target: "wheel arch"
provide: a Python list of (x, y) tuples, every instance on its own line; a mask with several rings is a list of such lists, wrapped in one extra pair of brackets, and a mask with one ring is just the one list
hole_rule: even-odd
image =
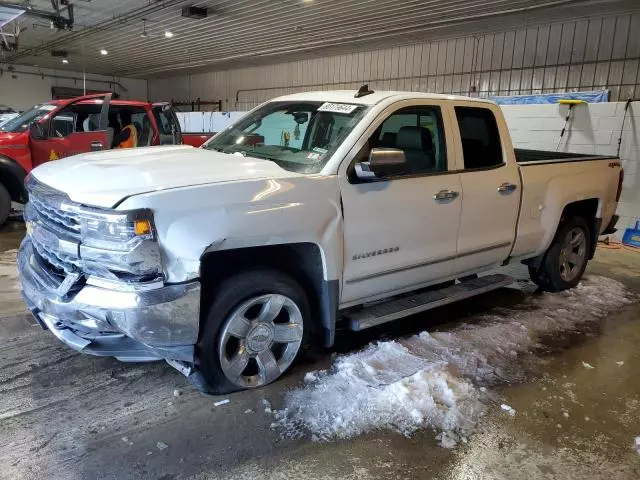
[(312, 324), (314, 337), (327, 347), (333, 345), (339, 297), (339, 281), (327, 279), (323, 253), (319, 245), (309, 242), (287, 244), (259, 246), (207, 252), (201, 257), (200, 275), (202, 290), (199, 332), (202, 333), (208, 310), (214, 298), (217, 287), (228, 276), (240, 271), (257, 267), (272, 268), (289, 275), (300, 284), (307, 295), (313, 313)]
[(534, 268), (538, 268), (546, 255), (548, 249), (555, 239), (564, 221), (568, 218), (579, 216), (585, 219), (590, 230), (590, 249), (588, 258), (591, 259), (594, 257), (597, 244), (598, 235), (601, 227), (602, 219), (598, 217), (598, 213), (601, 207), (599, 198), (590, 198), (571, 202), (565, 205), (557, 221), (555, 231), (551, 237), (548, 245), (545, 246), (544, 252), (536, 257), (526, 260), (524, 263)]
[(24, 182), (27, 174), (23, 167), (18, 164), (17, 162), (6, 156), (0, 155), (0, 182), (8, 191), (12, 201), (22, 203), (26, 202), (28, 197), (27, 192), (24, 186)]

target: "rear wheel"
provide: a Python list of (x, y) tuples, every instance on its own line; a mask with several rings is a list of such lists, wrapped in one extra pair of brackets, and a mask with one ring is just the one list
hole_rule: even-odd
[(532, 281), (546, 291), (555, 292), (575, 287), (580, 281), (586, 268), (591, 244), (589, 227), (583, 217), (574, 217), (561, 225), (539, 268), (530, 267), (529, 271)]
[(8, 217), (10, 213), (11, 209), (11, 198), (6, 188), (0, 183), (0, 227), (4, 224)]
[(274, 270), (260, 270), (240, 273), (223, 282), (208, 314), (199, 348), (200, 368), (212, 391), (216, 393), (226, 393), (237, 390), (260, 387), (275, 381), (290, 367), (302, 349), (306, 329), (304, 323), (309, 317), (308, 301), (302, 288), (291, 277)]

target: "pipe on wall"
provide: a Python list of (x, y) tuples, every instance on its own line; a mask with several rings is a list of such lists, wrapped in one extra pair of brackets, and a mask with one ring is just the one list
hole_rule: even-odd
[[(41, 72), (32, 72), (15, 69), (10, 70), (6, 70), (11, 74), (17, 74), (35, 76), (45, 78), (79, 81), (84, 83), (86, 81), (95, 83), (106, 84), (109, 86), (116, 86), (123, 91), (126, 92), (128, 91), (126, 87), (119, 82), (114, 80), (85, 79), (86, 78), (67, 75), (52, 74)], [(4, 73), (4, 69), (0, 68), (0, 78)]]

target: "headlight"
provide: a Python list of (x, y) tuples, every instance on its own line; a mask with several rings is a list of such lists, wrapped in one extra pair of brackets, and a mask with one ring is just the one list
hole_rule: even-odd
[(80, 222), (81, 226), (81, 234), (80, 257), (83, 264), (83, 268), (87, 273), (107, 279), (136, 281), (145, 280), (152, 280), (162, 275), (161, 257), (153, 222), (153, 215), (151, 210), (142, 209), (133, 211), (104, 213), (100, 212), (83, 212)]
[(81, 240), (83, 245), (104, 249), (125, 251), (130, 250), (141, 241), (154, 239), (153, 223), (153, 216), (151, 210), (135, 210), (121, 213), (85, 213), (81, 218)]

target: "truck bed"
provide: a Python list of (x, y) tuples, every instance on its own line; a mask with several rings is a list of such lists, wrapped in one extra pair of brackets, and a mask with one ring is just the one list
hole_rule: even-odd
[(606, 159), (615, 159), (618, 157), (612, 156), (594, 155), (574, 153), (539, 150), (521, 149), (514, 149), (517, 163), (526, 166), (527, 164), (550, 163), (557, 163), (575, 161), (601, 160)]

